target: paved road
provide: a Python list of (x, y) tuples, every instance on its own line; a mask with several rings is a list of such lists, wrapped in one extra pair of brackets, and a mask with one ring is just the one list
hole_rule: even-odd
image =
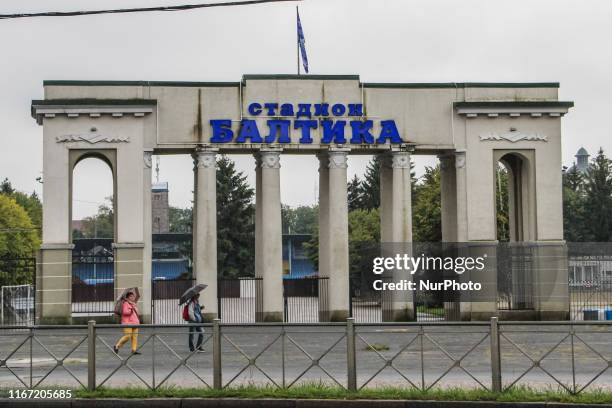
[[(359, 386), (415, 386), (478, 387), (480, 382), (488, 388), (491, 382), (490, 363), (490, 340), (487, 336), (487, 327), (426, 327), (423, 338), (417, 336), (417, 327), (364, 326), (357, 328), (357, 365)], [(286, 385), (308, 381), (346, 384), (346, 341), (343, 327), (298, 326), (287, 328), (283, 338), (279, 327), (223, 327), (222, 356), (223, 384), (271, 384)], [(517, 384), (535, 387), (561, 387), (546, 371), (570, 388), (573, 384), (572, 363), (575, 368), (575, 383), (584, 386), (600, 371), (606, 370), (590, 387), (612, 389), (612, 328), (578, 327), (572, 344), (566, 327), (513, 326), (502, 329), (502, 375), (504, 384), (508, 385), (534, 364), (522, 352), (541, 362)], [(120, 335), (119, 329), (99, 329), (96, 349), (97, 384), (108, 386), (150, 386), (160, 384), (185, 387), (203, 386), (201, 379), (212, 385), (212, 348), (209, 329), (206, 334), (205, 352), (189, 356), (187, 348), (187, 330), (182, 328), (144, 329), (140, 333), (142, 355), (130, 357), (127, 363), (141, 378), (131, 372), (106, 345), (112, 346)], [(77, 386), (78, 382), (67, 373), (68, 369), (85, 385), (87, 380), (87, 343), (85, 330), (37, 330), (31, 346), (25, 331), (0, 330), (0, 364), (18, 345), (23, 344), (0, 369), (0, 387), (14, 387), (20, 384), (15, 375), (29, 385), (31, 375), (34, 384), (42, 380), (41, 386)], [(436, 380), (454, 363), (450, 358), (458, 359), (471, 350), (458, 367), (453, 367), (441, 380)], [(52, 354), (60, 360), (73, 350), (64, 361), (64, 367), (58, 367), (45, 377), (55, 364)], [(386, 366), (382, 357), (389, 359), (394, 357), (393, 366)], [(256, 356), (255, 365), (239, 372)], [(369, 350), (366, 343), (376, 346), (380, 353)], [(300, 376), (312, 363), (311, 358), (319, 363)], [(119, 356), (128, 357), (127, 345)], [(185, 357), (188, 368), (180, 364)], [(547, 352), (560, 342), (551, 353)], [(30, 362), (30, 346), (33, 357)], [(469, 371), (473, 378), (461, 369)], [(425, 369), (421, 371), (421, 360)]]

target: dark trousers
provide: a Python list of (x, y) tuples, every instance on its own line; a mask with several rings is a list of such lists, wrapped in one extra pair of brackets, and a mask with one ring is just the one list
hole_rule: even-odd
[[(195, 349), (200, 348), (203, 342), (203, 327), (199, 326), (190, 326), (189, 329), (189, 347), (190, 351), (194, 351)], [(196, 333), (198, 333), (197, 337), (198, 337), (196, 346), (194, 346), (194, 340), (196, 336)]]

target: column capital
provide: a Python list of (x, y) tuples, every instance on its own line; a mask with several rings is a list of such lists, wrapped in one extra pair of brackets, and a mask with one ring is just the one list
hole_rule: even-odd
[(316, 154), (316, 155), (319, 161), (319, 172), (323, 169), (328, 169), (329, 167), (329, 157), (327, 153), (328, 152), (320, 152)]
[(348, 150), (332, 150), (330, 149), (328, 153), (328, 159), (329, 157), (328, 166), (329, 169), (346, 169), (348, 166)]
[(218, 149), (214, 149), (208, 148), (203, 149), (199, 148), (201, 149), (196, 149), (192, 156), (194, 160), (194, 169), (203, 168), (208, 168), (215, 167), (216, 163), (216, 154), (218, 153)]
[(455, 167), (459, 169), (465, 167), (466, 161), (466, 151), (464, 150), (457, 150), (455, 153)]
[(453, 166), (454, 162), (454, 155), (442, 154), (437, 156), (440, 162), (440, 166), (441, 170), (445, 170), (450, 168)]
[(283, 149), (262, 149), (257, 153), (255, 154), (256, 162), (257, 167), (261, 167), (263, 169), (280, 169), (280, 154)]
[(395, 168), (400, 169), (409, 169), (411, 164), (410, 155), (409, 151), (393, 151), (391, 154), (391, 167), (395, 169)]
[(144, 168), (147, 169), (151, 169), (152, 167), (152, 156), (153, 152), (151, 151), (144, 151), (143, 154), (143, 160)]

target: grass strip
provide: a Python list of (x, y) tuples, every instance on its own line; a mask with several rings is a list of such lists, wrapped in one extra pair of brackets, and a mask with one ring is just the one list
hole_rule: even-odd
[(269, 386), (244, 385), (218, 390), (206, 388), (190, 388), (168, 387), (153, 390), (142, 388), (101, 388), (93, 392), (82, 390), (75, 390), (75, 397), (80, 398), (231, 398), (257, 399), (268, 398), (291, 399), (370, 399), (411, 400), (469, 401), (530, 402), (556, 402), (597, 404), (612, 403), (612, 392), (599, 389), (586, 392), (575, 395), (560, 389), (537, 390), (526, 387), (515, 387), (501, 393), (496, 393), (484, 390), (457, 388), (433, 389), (426, 391), (411, 388), (389, 387), (368, 388), (352, 393), (341, 388), (323, 384), (312, 383), (295, 386), (288, 389), (280, 389)]

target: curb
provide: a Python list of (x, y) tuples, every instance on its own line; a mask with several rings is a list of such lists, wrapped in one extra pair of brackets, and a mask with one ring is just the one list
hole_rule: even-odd
[(494, 408), (498, 407), (511, 408), (568, 408), (572, 407), (589, 408), (612, 408), (612, 404), (578, 404), (551, 402), (508, 402), (486, 401), (444, 401), (422, 400), (363, 400), (301, 399), (248, 399), (226, 398), (182, 398), (120, 399), (107, 398), (98, 399), (45, 400), (41, 399), (13, 399), (1, 398), (0, 403), (0, 408), (16, 407), (21, 408), (133, 408), (263, 408), (339, 408), (343, 407), (360, 408)]

